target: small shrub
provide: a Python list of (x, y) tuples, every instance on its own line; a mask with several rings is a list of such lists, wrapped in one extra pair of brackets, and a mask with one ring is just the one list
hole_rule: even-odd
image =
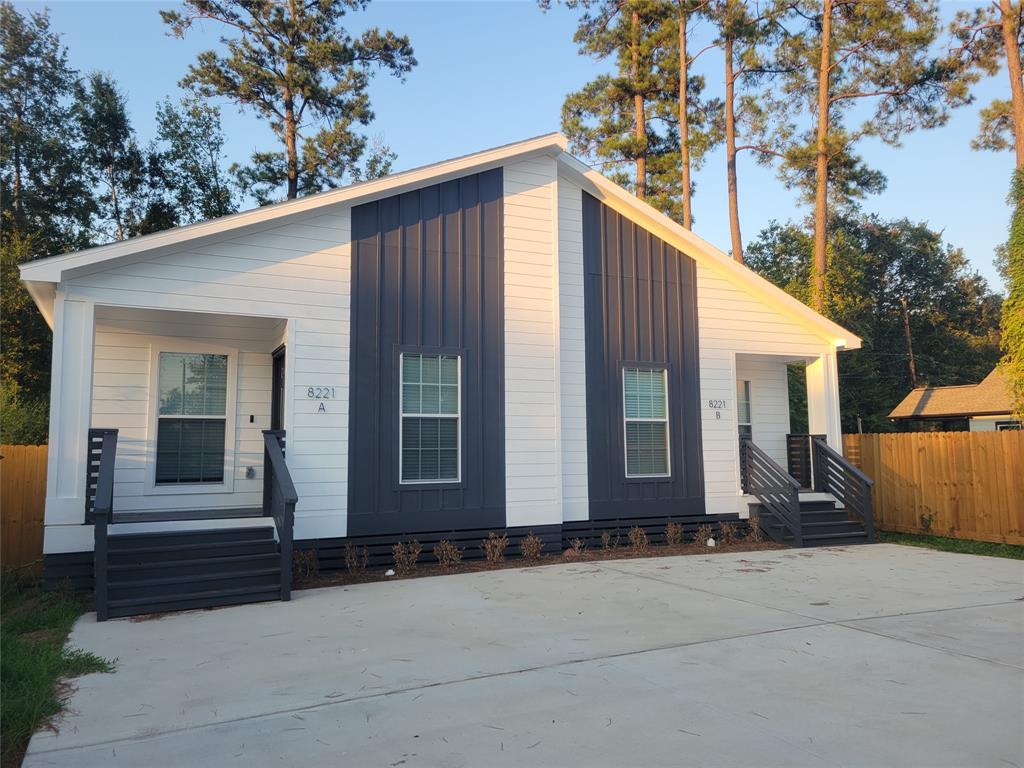
[(606, 530), (601, 533), (601, 546), (602, 550), (606, 550), (610, 549), (611, 545), (611, 535), (609, 531)]
[(446, 571), (451, 571), (461, 562), (463, 550), (458, 547), (448, 540), (440, 540), (433, 548), (433, 554), (438, 561), (442, 569)]
[(721, 523), (720, 530), (720, 535), (722, 546), (728, 546), (734, 544), (738, 539), (738, 535), (737, 526), (733, 523), (729, 522)]
[(676, 546), (684, 544), (684, 530), (681, 524), (673, 522), (669, 522), (666, 526), (665, 531), (665, 535), (666, 545), (671, 546)]
[(529, 561), (536, 561), (540, 559), (544, 544), (543, 540), (534, 534), (531, 529), (526, 537), (521, 540), (520, 547), (522, 558)]
[(643, 554), (647, 552), (649, 548), (649, 541), (646, 532), (642, 527), (635, 526), (628, 531), (628, 539), (632, 549), (635, 554)]
[(414, 572), (417, 567), (418, 560), (422, 551), (422, 546), (415, 538), (407, 543), (399, 542), (394, 545), (392, 549), (396, 573), (399, 575), (409, 575)]
[(759, 519), (757, 515), (750, 515), (748, 522), (749, 526), (748, 535), (749, 540), (756, 542), (761, 542), (763, 535), (759, 525)]
[(298, 585), (303, 584), (313, 580), (319, 575), (319, 564), (316, 550), (294, 549), (292, 559), (292, 566), (293, 584)]
[(930, 514), (920, 514), (920, 526), (923, 532), (927, 534), (931, 532), (933, 520), (933, 516)]
[(569, 551), (572, 556), (578, 556), (583, 553), (586, 547), (586, 544), (584, 540), (580, 538), (572, 538), (569, 543), (570, 544)]
[(347, 542), (345, 546), (345, 551), (344, 558), (347, 571), (351, 574), (356, 575), (365, 571), (368, 565), (369, 557), (369, 553), (367, 547), (358, 548), (351, 542)]
[(481, 548), (484, 553), (486, 561), (493, 564), (500, 563), (504, 558), (504, 552), (509, 543), (507, 535), (503, 533), (500, 537), (493, 531), (488, 534), (488, 539), (481, 541)]
[(708, 548), (707, 543), (709, 539), (713, 538), (713, 530), (710, 524), (706, 523), (699, 525), (695, 533), (694, 542), (696, 546), (704, 549)]

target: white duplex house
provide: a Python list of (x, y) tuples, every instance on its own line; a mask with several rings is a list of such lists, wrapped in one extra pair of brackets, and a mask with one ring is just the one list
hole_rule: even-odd
[[(754, 503), (768, 532), (801, 545), (870, 535), (870, 519), (851, 524), (850, 508), (863, 501), (842, 458), (836, 356), (861, 341), (569, 155), (563, 135), (550, 134), (308, 197), (26, 264), (21, 276), (54, 333), (45, 544), (47, 578), (95, 583), (101, 616), (288, 595), (291, 544), (318, 552), (322, 568), (340, 564), (344, 545), (368, 546), (376, 556), (401, 539), (477, 541), (489, 531), (507, 531), (514, 542), (531, 529), (558, 548), (564, 537), (594, 537), (604, 529), (745, 518)], [(806, 365), (809, 436), (790, 436), (787, 364)], [(799, 487), (813, 484), (826, 506), (800, 509)], [(834, 518), (810, 519), (809, 514), (834, 512), (837, 497), (848, 509)]]

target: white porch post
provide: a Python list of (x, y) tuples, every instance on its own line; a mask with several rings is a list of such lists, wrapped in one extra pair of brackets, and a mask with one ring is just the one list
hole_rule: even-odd
[(58, 291), (54, 311), (52, 373), (50, 401), (49, 444), (44, 551), (62, 551), (61, 541), (67, 537), (60, 535), (55, 526), (81, 526), (84, 521), (88, 430), (90, 426), (94, 345), (94, 303), (69, 297)]
[(809, 434), (825, 434), (828, 445), (842, 453), (842, 440), (836, 358), (836, 353), (832, 351), (823, 354), (815, 360), (806, 364), (806, 379), (808, 410)]

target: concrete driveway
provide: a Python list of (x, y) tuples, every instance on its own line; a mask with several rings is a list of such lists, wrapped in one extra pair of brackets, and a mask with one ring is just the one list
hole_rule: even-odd
[(1024, 563), (885, 545), (807, 551), (783, 551), (561, 565), (297, 592), (294, 601), (179, 614), (157, 620), (96, 622), (91, 614), (79, 620), (71, 643), (118, 661), (117, 673), (82, 677), (58, 731), (36, 733), (25, 766), (486, 766), (1022, 766), (1024, 756)]

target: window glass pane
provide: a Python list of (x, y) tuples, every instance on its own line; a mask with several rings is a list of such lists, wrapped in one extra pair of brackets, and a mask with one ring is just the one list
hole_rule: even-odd
[(737, 405), (738, 423), (743, 424), (747, 424), (751, 423), (750, 391), (750, 380), (742, 380), (737, 382)]
[(226, 411), (227, 369), (227, 357), (223, 355), (205, 355), (205, 394), (204, 409), (200, 415), (224, 415)]
[(436, 418), (403, 417), (402, 449), (402, 481), (429, 481), (434, 480), (449, 481), (458, 479), (458, 425), (456, 419)]
[(448, 415), (457, 416), (459, 409), (458, 357), (449, 355), (427, 355), (416, 353), (402, 353), (402, 411), (401, 480), (406, 482), (425, 481), (452, 481), (458, 479), (459, 460), (458, 449), (458, 420), (454, 418), (431, 418), (418, 416)]
[(628, 422), (626, 426), (626, 446), (627, 474), (631, 476), (654, 475), (663, 475), (668, 473), (667, 441), (667, 424), (658, 422)]
[(421, 375), (423, 383), (428, 384), (435, 384), (439, 383), (439, 356), (421, 356)]
[(221, 355), (170, 353), (161, 353), (159, 364), (159, 413), (163, 416), (170, 415), (223, 416), (226, 412), (227, 368), (227, 356)]
[(161, 353), (159, 361), (159, 415), (178, 415), (183, 414), (185, 355), (170, 353)]
[(436, 384), (428, 384), (424, 383), (421, 387), (422, 406), (420, 412), (426, 414), (436, 414), (440, 412), (440, 387)]
[(402, 385), (402, 409), (403, 413), (409, 413), (413, 414), (421, 412), (420, 387), (418, 384), (406, 383)]
[(420, 356), (413, 354), (405, 354), (403, 357), (403, 381), (409, 383), (418, 383), (420, 380)]
[(440, 359), (440, 374), (439, 379), (440, 383), (447, 385), (456, 385), (458, 382), (458, 358), (454, 356), (445, 356)]
[(632, 368), (625, 368), (624, 373), (624, 394), (625, 414), (626, 418), (652, 418), (665, 419), (667, 411), (664, 370), (651, 370)]

